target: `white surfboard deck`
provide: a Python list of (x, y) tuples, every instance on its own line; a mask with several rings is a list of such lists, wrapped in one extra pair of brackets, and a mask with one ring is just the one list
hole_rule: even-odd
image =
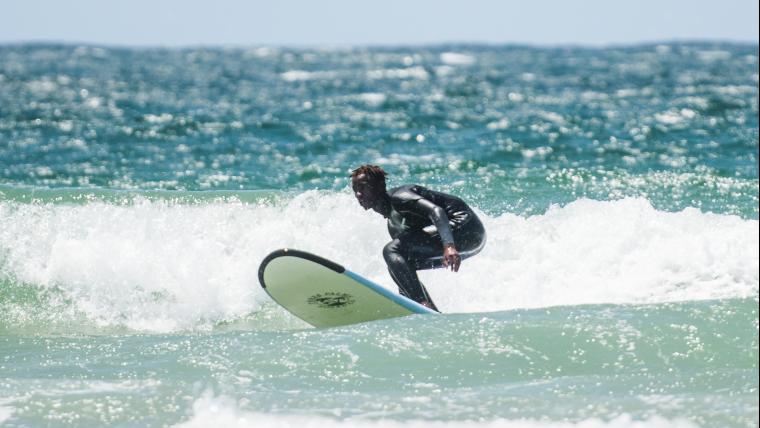
[(271, 253), (262, 262), (259, 269), (259, 280), (262, 287), (275, 301), (297, 317), (316, 327), (328, 327), (339, 326), (414, 314), (436, 314), (436, 312), (354, 273), (333, 262), (310, 253), (292, 249), (281, 249)]

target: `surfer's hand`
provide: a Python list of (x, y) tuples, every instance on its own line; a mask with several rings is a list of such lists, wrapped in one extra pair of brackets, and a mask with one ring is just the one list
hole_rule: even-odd
[(461, 257), (458, 252), (454, 245), (450, 244), (444, 246), (443, 255), (443, 265), (446, 269), (450, 267), (453, 272), (458, 272), (461, 262)]

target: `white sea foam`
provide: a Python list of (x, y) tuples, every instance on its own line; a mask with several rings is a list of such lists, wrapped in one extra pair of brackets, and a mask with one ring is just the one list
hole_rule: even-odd
[(522, 419), (511, 420), (505, 419), (498, 419), (479, 421), (435, 421), (416, 419), (401, 421), (389, 419), (372, 420), (360, 418), (341, 419), (321, 415), (287, 414), (268, 414), (241, 410), (235, 400), (224, 396), (216, 397), (207, 392), (203, 397), (196, 400), (193, 405), (193, 414), (190, 419), (175, 426), (185, 428), (216, 426), (233, 427), (288, 427), (311, 428), (351, 427), (368, 428), (411, 428), (422, 427), (445, 428), (578, 428), (689, 428), (698, 426), (682, 418), (671, 420), (658, 416), (652, 416), (645, 420), (635, 420), (627, 414), (623, 414), (609, 421), (593, 418), (575, 422)]
[(684, 108), (679, 111), (677, 110), (671, 110), (661, 113), (657, 113), (654, 115), (656, 120), (661, 123), (669, 125), (673, 125), (678, 124), (686, 120), (692, 119), (696, 116), (696, 112), (693, 110)]
[(379, 69), (367, 71), (366, 75), (370, 80), (389, 79), (416, 79), (425, 80), (429, 78), (429, 74), (422, 66), (412, 66), (414, 67), (390, 69)]
[(294, 82), (316, 80), (327, 80), (336, 78), (339, 75), (333, 71), (317, 71), (313, 72), (301, 70), (290, 70), (285, 72), (280, 75), (282, 79), (288, 82)]
[(730, 51), (722, 50), (706, 50), (697, 52), (697, 55), (699, 59), (705, 62), (725, 61), (730, 59), (732, 55)]
[(362, 93), (357, 97), (366, 104), (371, 107), (376, 107), (382, 105), (386, 101), (387, 97), (384, 93)]
[[(348, 191), (337, 193), (310, 191), (278, 204), (248, 204), (232, 201), (194, 204), (141, 200), (122, 205), (99, 202), (77, 205), (0, 203), (0, 277), (43, 287), (57, 287), (87, 316), (101, 325), (122, 325), (145, 331), (171, 331), (200, 328), (255, 312), (268, 300), (257, 282), (258, 263), (272, 250), (284, 247), (296, 248), (322, 255), (393, 290), (381, 253), (388, 238), (383, 218), (360, 208)], [(656, 211), (645, 198), (614, 201), (578, 200), (563, 207), (553, 207), (544, 214), (525, 217), (507, 213), (495, 217), (480, 213), (489, 234), (484, 252), (463, 262), (460, 272), (424, 271), (419, 274), (443, 312), (471, 312), (592, 303), (642, 303), (754, 296), (758, 294), (758, 221), (688, 209), (676, 213)]]
[(0, 424), (2, 424), (7, 421), (12, 417), (13, 413), (13, 408), (6, 407), (2, 406), (0, 406)]
[(440, 54), (440, 59), (442, 63), (449, 65), (472, 65), (475, 61), (475, 57), (465, 54), (453, 52), (445, 52)]

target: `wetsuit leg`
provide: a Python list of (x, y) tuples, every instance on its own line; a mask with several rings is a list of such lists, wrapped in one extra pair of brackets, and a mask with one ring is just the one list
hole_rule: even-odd
[(439, 239), (437, 245), (430, 236), (421, 233), (425, 236), (406, 236), (402, 239), (395, 239), (385, 246), (383, 254), (392, 278), (397, 285), (401, 294), (417, 302), (428, 301), (433, 309), (437, 310), (425, 287), (420, 281), (416, 272), (418, 261), (427, 259), (434, 255), (434, 251), (440, 252), (441, 245)]
[[(422, 231), (410, 231), (402, 234), (385, 246), (383, 254), (392, 278), (399, 288), (401, 294), (418, 302), (426, 301), (430, 303), (433, 309), (437, 310), (424, 285), (419, 279), (415, 271), (442, 267), (442, 243), (438, 235), (429, 235)], [(483, 247), (485, 243), (485, 231), (479, 220), (474, 219), (461, 227), (454, 229), (453, 232), (462, 260), (478, 253)]]

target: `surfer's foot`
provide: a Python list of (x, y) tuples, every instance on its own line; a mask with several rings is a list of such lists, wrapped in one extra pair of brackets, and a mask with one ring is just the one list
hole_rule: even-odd
[(431, 303), (433, 302), (425, 301), (420, 301), (419, 304), (433, 310), (438, 311), (434, 304)]

